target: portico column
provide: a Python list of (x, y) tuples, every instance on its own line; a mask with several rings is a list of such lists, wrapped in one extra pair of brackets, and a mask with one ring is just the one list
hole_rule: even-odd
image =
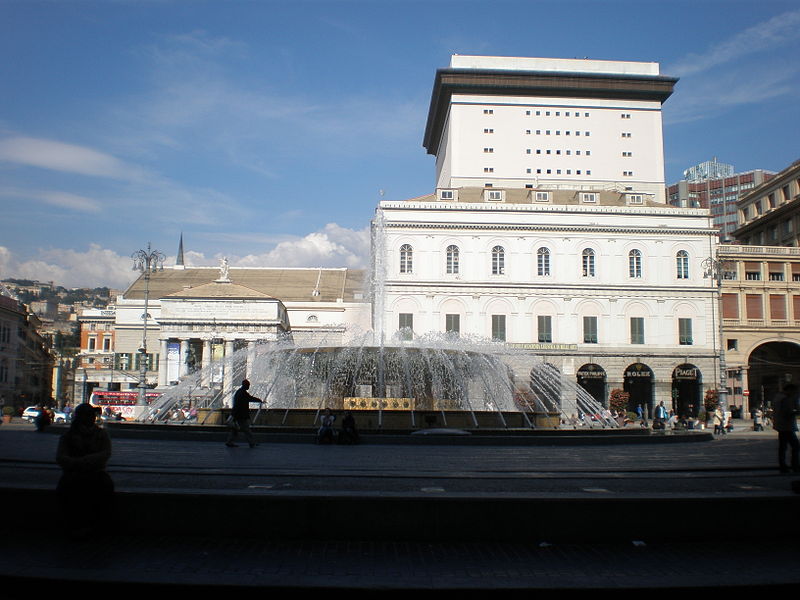
[(253, 368), (256, 356), (256, 345), (254, 341), (248, 339), (247, 344), (247, 352), (246, 375), (247, 380), (252, 378)]
[(189, 343), (188, 339), (180, 339), (180, 354), (179, 377), (182, 378), (188, 374), (188, 368), (187, 363)]
[(158, 364), (158, 387), (162, 387), (168, 384), (168, 339), (160, 339), (160, 352)]
[(208, 386), (210, 382), (212, 355), (212, 344), (210, 339), (205, 339), (203, 342), (203, 346), (201, 362), (202, 366), (202, 386)]
[(225, 340), (224, 351), (225, 354), (224, 361), (223, 405), (230, 406), (232, 401), (231, 397), (230, 397), (233, 391), (233, 369), (234, 367), (232, 358), (234, 351), (234, 340)]

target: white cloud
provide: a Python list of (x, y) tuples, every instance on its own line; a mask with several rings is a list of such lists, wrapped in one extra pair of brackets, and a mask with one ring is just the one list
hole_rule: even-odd
[[(724, 115), (734, 107), (766, 102), (772, 99), (798, 93), (800, 68), (795, 58), (800, 37), (800, 10), (793, 10), (733, 34), (723, 41), (710, 47), (705, 53), (689, 54), (664, 69), (665, 73), (680, 76), (682, 80), (678, 85), (679, 93), (664, 106), (664, 122), (668, 125)], [(764, 53), (781, 46), (782, 52)]]
[(217, 266), (220, 257), (226, 256), (231, 266), (244, 267), (334, 267), (365, 268), (368, 264), (370, 248), (369, 228), (355, 230), (342, 227), (334, 223), (329, 223), (322, 230), (310, 233), (305, 236), (278, 242), (272, 250), (263, 253), (241, 256), (219, 253), (213, 257), (208, 257), (202, 253), (191, 251), (184, 252), (186, 266)]
[(97, 287), (106, 286), (123, 290), (135, 279), (136, 274), (132, 272), (132, 262), (129, 256), (121, 256), (115, 252), (93, 244), (86, 252), (64, 249), (43, 250), (37, 258), (19, 260), (8, 248), (0, 246), (0, 278), (19, 278), (53, 282), (64, 287)]
[(140, 167), (128, 164), (108, 154), (87, 147), (51, 140), (20, 136), (6, 138), (0, 141), (0, 160), (22, 165), (82, 175), (127, 180), (137, 180), (145, 175)]
[(800, 9), (787, 12), (755, 25), (734, 35), (722, 42), (713, 46), (705, 54), (690, 54), (675, 64), (670, 66), (668, 72), (681, 76), (685, 76), (706, 71), (713, 68), (774, 47), (784, 46), (792, 39), (800, 39)]
[[(36, 279), (42, 281), (50, 281), (65, 287), (97, 287), (104, 286), (125, 290), (139, 274), (132, 271), (131, 257), (93, 244), (85, 251), (62, 249), (43, 250), (34, 258), (24, 259), (16, 258), (8, 248), (0, 246), (0, 279), (11, 278)], [(368, 264), (370, 243), (369, 228), (354, 230), (342, 227), (334, 223), (329, 223), (322, 230), (310, 233), (304, 237), (280, 242), (271, 250), (262, 254), (239, 257), (227, 255), (231, 266), (248, 267), (334, 267), (365, 268)], [(217, 266), (224, 252), (211, 257), (196, 251), (186, 251), (184, 255), (186, 267)], [(166, 265), (174, 264), (174, 255), (166, 259)]]
[(101, 203), (94, 199), (72, 193), (55, 190), (25, 190), (17, 188), (0, 188), (0, 197), (42, 202), (49, 205), (67, 209), (72, 211), (94, 213), (100, 211), (102, 207)]

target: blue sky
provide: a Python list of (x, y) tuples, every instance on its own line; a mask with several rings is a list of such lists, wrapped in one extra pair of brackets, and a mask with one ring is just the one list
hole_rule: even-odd
[(406, 199), (433, 191), (434, 161), (421, 146), (435, 70), (448, 66), (451, 53), (659, 61), (662, 73), (682, 78), (663, 109), (667, 182), (677, 181), (686, 167), (716, 157), (741, 171), (757, 168), (781, 170), (800, 157), (796, 136), (800, 130), (800, 4), (794, 1), (507, 1), (209, 1), (74, 1), (0, 0), (0, 219), (0, 277), (38, 278), (69, 286), (126, 286), (132, 279), (130, 253), (150, 243), (173, 259), (182, 232), (191, 265), (214, 265), (225, 255), (233, 266), (364, 266), (368, 257), (367, 227), (379, 199)]

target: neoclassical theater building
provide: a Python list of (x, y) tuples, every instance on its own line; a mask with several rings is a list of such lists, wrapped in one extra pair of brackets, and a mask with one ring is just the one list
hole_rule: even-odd
[(671, 207), (665, 201), (661, 108), (678, 80), (659, 74), (659, 64), (587, 60), (455, 56), (449, 66), (436, 72), (423, 146), (436, 158), (436, 188), (429, 195), (400, 201), (381, 201), (373, 220), (374, 278), (384, 283), (373, 308), (373, 325), (383, 338), (441, 332), (494, 338), (541, 358), (605, 403), (615, 387), (629, 392), (631, 409), (638, 404), (652, 408), (660, 402), (682, 414), (699, 411), (705, 389), (718, 387), (718, 294), (713, 279), (706, 277), (701, 263), (716, 252), (716, 232), (706, 209)]

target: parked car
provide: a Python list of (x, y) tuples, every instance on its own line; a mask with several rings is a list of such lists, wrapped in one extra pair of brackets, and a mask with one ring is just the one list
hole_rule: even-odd
[(33, 423), (36, 417), (39, 413), (39, 408), (36, 406), (31, 406), (24, 409), (21, 418), (31, 423)]
[[(34, 423), (39, 413), (39, 408), (36, 406), (30, 406), (25, 409), (22, 414), (22, 419), (27, 421), (30, 423)], [(66, 414), (61, 411), (55, 410), (57, 411), (53, 411), (53, 423), (64, 423), (68, 420)]]

